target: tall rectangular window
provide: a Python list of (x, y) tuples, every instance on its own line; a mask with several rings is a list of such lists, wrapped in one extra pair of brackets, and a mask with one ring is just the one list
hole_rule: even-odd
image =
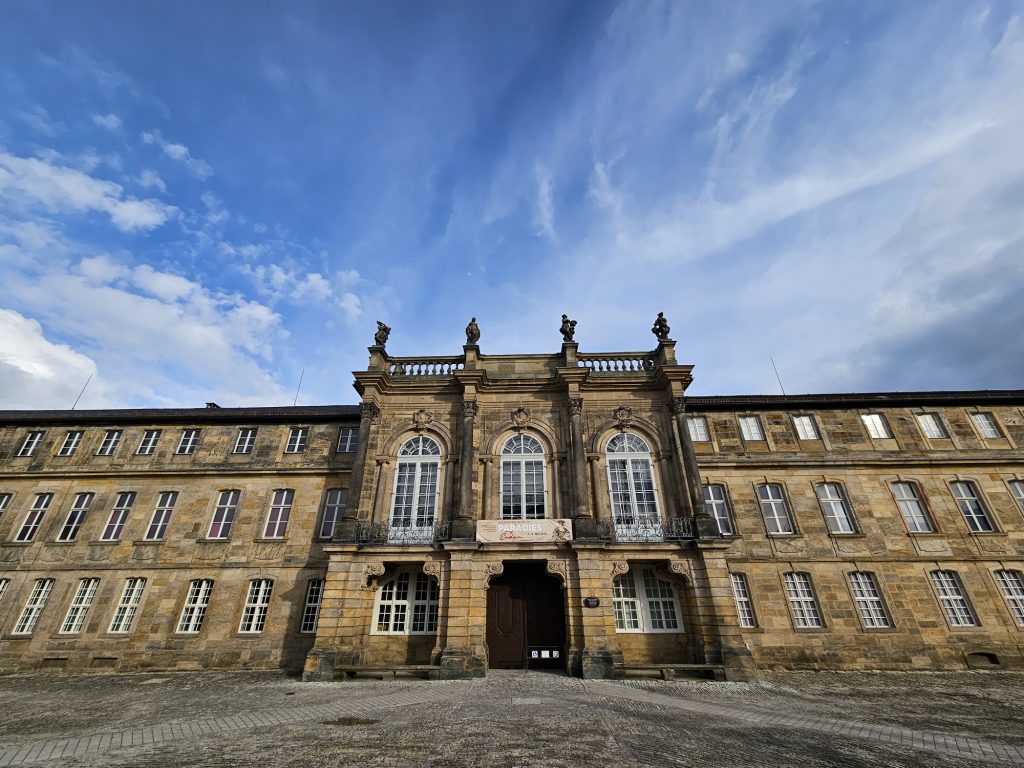
[(861, 418), (871, 438), (880, 439), (887, 439), (892, 437), (892, 435), (885, 418), (882, 414), (872, 413), (874, 414), (862, 414)]
[(1019, 626), (1024, 626), (1024, 577), (1020, 571), (1014, 570), (1000, 570), (995, 572), (995, 578), (1001, 592), (1009, 607), (1015, 622)]
[(74, 455), (83, 435), (83, 431), (68, 431), (57, 455), (63, 457), (68, 457)]
[(191, 581), (176, 631), (185, 634), (194, 634), (200, 632), (209, 603), (213, 585), (213, 580), (195, 580)]
[(841, 486), (837, 483), (822, 483), (815, 486), (815, 491), (824, 515), (828, 529), (833, 534), (853, 533), (857, 531)]
[(67, 613), (59, 631), (60, 634), (76, 634), (80, 632), (84, 623), (87, 613), (94, 599), (100, 581), (97, 577), (81, 579), (73, 597)]
[[(1021, 511), (1024, 512), (1024, 481), (1018, 480), (1012, 480), (1007, 483), (1013, 497)], [(4, 507), (0, 504), (0, 511)]]
[(68, 542), (75, 540), (87, 513), (91, 507), (94, 497), (94, 493), (78, 493), (66, 520), (57, 538), (57, 541)]
[(108, 456), (114, 454), (119, 444), (122, 434), (122, 430), (107, 430), (97, 454)]
[(175, 452), (177, 454), (194, 454), (200, 437), (200, 429), (184, 429)]
[(377, 618), (374, 634), (426, 634), (435, 633), (437, 629), (438, 601), (439, 596), (438, 581), (419, 571), (407, 568), (397, 570), (394, 577), (384, 582), (378, 592), (375, 611)]
[(9, 493), (0, 493), (0, 515), (9, 506), (12, 495)]
[(852, 572), (847, 575), (851, 591), (863, 625), (866, 629), (891, 627), (892, 623), (885, 606), (874, 574), (869, 572)]
[(53, 586), (54, 579), (40, 579), (35, 581), (32, 591), (12, 631), (12, 635), (31, 635), (37, 624)]
[(710, 440), (707, 418), (703, 416), (688, 416), (686, 421), (690, 438), (692, 442), (706, 442)]
[(757, 485), (756, 490), (761, 511), (768, 533), (773, 534), (791, 534), (795, 532), (793, 521), (786, 502), (782, 484), (772, 483)]
[(749, 441), (761, 441), (765, 439), (759, 418), (756, 416), (739, 416), (739, 424), (741, 433), (744, 440)]
[(804, 440), (816, 440), (820, 439), (813, 417), (809, 415), (793, 416), (793, 423), (799, 439)]
[(339, 430), (339, 436), (336, 451), (340, 453), (351, 452), (355, 452), (358, 436), (358, 430), (354, 428), (344, 427)]
[(294, 491), (289, 489), (279, 489), (274, 492), (264, 533), (264, 538), (283, 538), (286, 532), (294, 496)]
[(247, 454), (252, 452), (256, 438), (257, 428), (240, 428), (232, 453), (241, 454)]
[(240, 497), (240, 490), (226, 490), (220, 492), (208, 535), (209, 539), (225, 539), (229, 537), (231, 529), (236, 513)]
[(333, 536), (335, 525), (342, 517), (347, 505), (347, 489), (330, 489), (326, 492), (323, 516), (319, 533), (320, 539), (329, 539)]
[(30, 457), (35, 454), (44, 434), (42, 431), (30, 431), (26, 436), (17, 454), (20, 457)]
[(146, 430), (138, 448), (137, 454), (144, 455), (149, 455), (153, 454), (162, 434), (162, 430), (157, 429), (155, 430)]
[(725, 486), (720, 484), (708, 484), (703, 487), (704, 504), (706, 512), (716, 520), (721, 536), (730, 536), (734, 534), (729, 508), (728, 499)]
[(109, 518), (100, 539), (104, 541), (117, 541), (121, 535), (130, 512), (135, 502), (136, 492), (119, 492)]
[(259, 633), (263, 631), (272, 593), (273, 581), (268, 579), (260, 579), (251, 581), (239, 629), (239, 633)]
[(129, 632), (140, 603), (146, 583), (146, 578), (127, 578), (126, 583), (109, 629), (109, 633), (125, 633)]
[(994, 532), (995, 527), (973, 483), (965, 481), (957, 481), (949, 483), (954, 498), (972, 532)]
[(37, 494), (32, 506), (28, 512), (21, 528), (16, 538), (16, 542), (29, 542), (33, 540), (39, 528), (43, 518), (51, 503), (53, 498), (53, 493), (41, 493)]
[(925, 437), (931, 439), (937, 439), (948, 438), (948, 434), (938, 414), (934, 413), (925, 413), (923, 414), (917, 414), (916, 418), (920, 428)]
[(307, 444), (309, 428), (304, 427), (293, 427), (290, 431), (285, 451), (287, 453), (300, 453), (304, 452)]
[(668, 581), (659, 577), (653, 567), (638, 567), (613, 579), (613, 608), (618, 632), (682, 632), (683, 628), (680, 621), (681, 613), (673, 585)]
[(730, 574), (733, 593), (737, 608), (739, 623), (740, 627), (745, 628), (755, 628), (757, 624), (752, 602), (745, 574), (737, 573)]
[(305, 633), (315, 633), (317, 628), (319, 614), (323, 595), (324, 579), (311, 579), (308, 583), (306, 595), (300, 628), (300, 632)]
[(965, 627), (978, 625), (976, 617), (964, 591), (961, 581), (957, 573), (953, 571), (940, 570), (931, 572), (931, 578), (947, 621), (951, 627)]
[(920, 497), (917, 487), (914, 483), (902, 481), (891, 483), (894, 497), (909, 532), (914, 533), (929, 533), (934, 532), (934, 527)]
[(821, 615), (812, 589), (810, 575), (806, 573), (788, 572), (784, 576), (787, 595), (794, 624), (798, 628), (819, 628), (823, 626)]
[(2, 601), (8, 587), (10, 579), (3, 578), (5, 579), (0, 579), (0, 601)]
[(992, 413), (985, 413), (971, 413), (971, 420), (981, 437), (988, 439), (997, 439), (1003, 436)]
[(148, 540), (158, 540), (163, 539), (175, 505), (178, 497), (178, 492), (174, 491), (165, 491), (159, 495), (150, 524), (145, 537)]

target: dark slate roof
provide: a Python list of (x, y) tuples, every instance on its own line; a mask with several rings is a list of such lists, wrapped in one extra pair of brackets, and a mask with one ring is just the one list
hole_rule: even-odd
[(78, 410), (12, 410), (0, 411), (0, 425), (9, 424), (204, 424), (230, 423), (235, 424), (262, 423), (303, 423), (333, 421), (351, 421), (359, 419), (359, 405), (326, 405), (321, 406), (264, 407), (252, 408), (193, 408)]
[(929, 406), (1007, 406), (1024, 405), (1024, 390), (969, 390), (959, 391), (893, 392), (771, 395), (687, 396), (687, 409), (695, 411), (776, 410), (867, 408)]

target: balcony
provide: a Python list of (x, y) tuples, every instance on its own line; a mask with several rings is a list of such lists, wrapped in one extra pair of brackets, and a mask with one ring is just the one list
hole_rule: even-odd
[(438, 522), (422, 525), (417, 525), (410, 521), (405, 523), (380, 523), (360, 522), (357, 529), (356, 543), (364, 544), (428, 545), (436, 542), (450, 540), (450, 528), (448, 522)]
[(696, 538), (694, 522), (690, 517), (662, 519), (654, 516), (632, 516), (618, 519), (617, 521), (598, 521), (598, 537), (619, 542), (657, 542), (690, 540)]

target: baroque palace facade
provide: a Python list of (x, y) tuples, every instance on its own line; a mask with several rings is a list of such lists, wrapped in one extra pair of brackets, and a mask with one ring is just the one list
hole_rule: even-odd
[(653, 352), (582, 354), (565, 317), (559, 354), (484, 355), (474, 319), (458, 357), (398, 358), (385, 351), (389, 328), (380, 325), (366, 370), (354, 373), (359, 406), (0, 412), (0, 669), (185, 669), (235, 667), (303, 669), (307, 680), (404, 673), (443, 678), (480, 677), (490, 668), (547, 667), (587, 677), (693, 674), (744, 680), (767, 668), (890, 669), (1024, 668), (1024, 390), (735, 397), (687, 397), (693, 367), (678, 363), (665, 319), (659, 315)]

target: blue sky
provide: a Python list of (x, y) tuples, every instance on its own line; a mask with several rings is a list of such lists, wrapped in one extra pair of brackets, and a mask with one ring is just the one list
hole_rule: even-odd
[(1024, 2), (682, 2), (79, 3), (6, 0), (0, 37), (0, 408), (67, 408), (92, 374), (80, 407), (290, 404), (304, 369), (299, 403), (354, 403), (350, 371), (363, 368), (377, 319), (392, 325), (391, 354), (458, 354), (469, 316), (478, 316), (483, 353), (556, 352), (562, 312), (578, 320), (577, 339), (585, 351), (651, 349), (650, 325), (659, 310), (669, 317), (681, 359), (696, 365), (693, 394), (777, 393), (772, 355), (788, 392), (1022, 387), (1024, 368)]

